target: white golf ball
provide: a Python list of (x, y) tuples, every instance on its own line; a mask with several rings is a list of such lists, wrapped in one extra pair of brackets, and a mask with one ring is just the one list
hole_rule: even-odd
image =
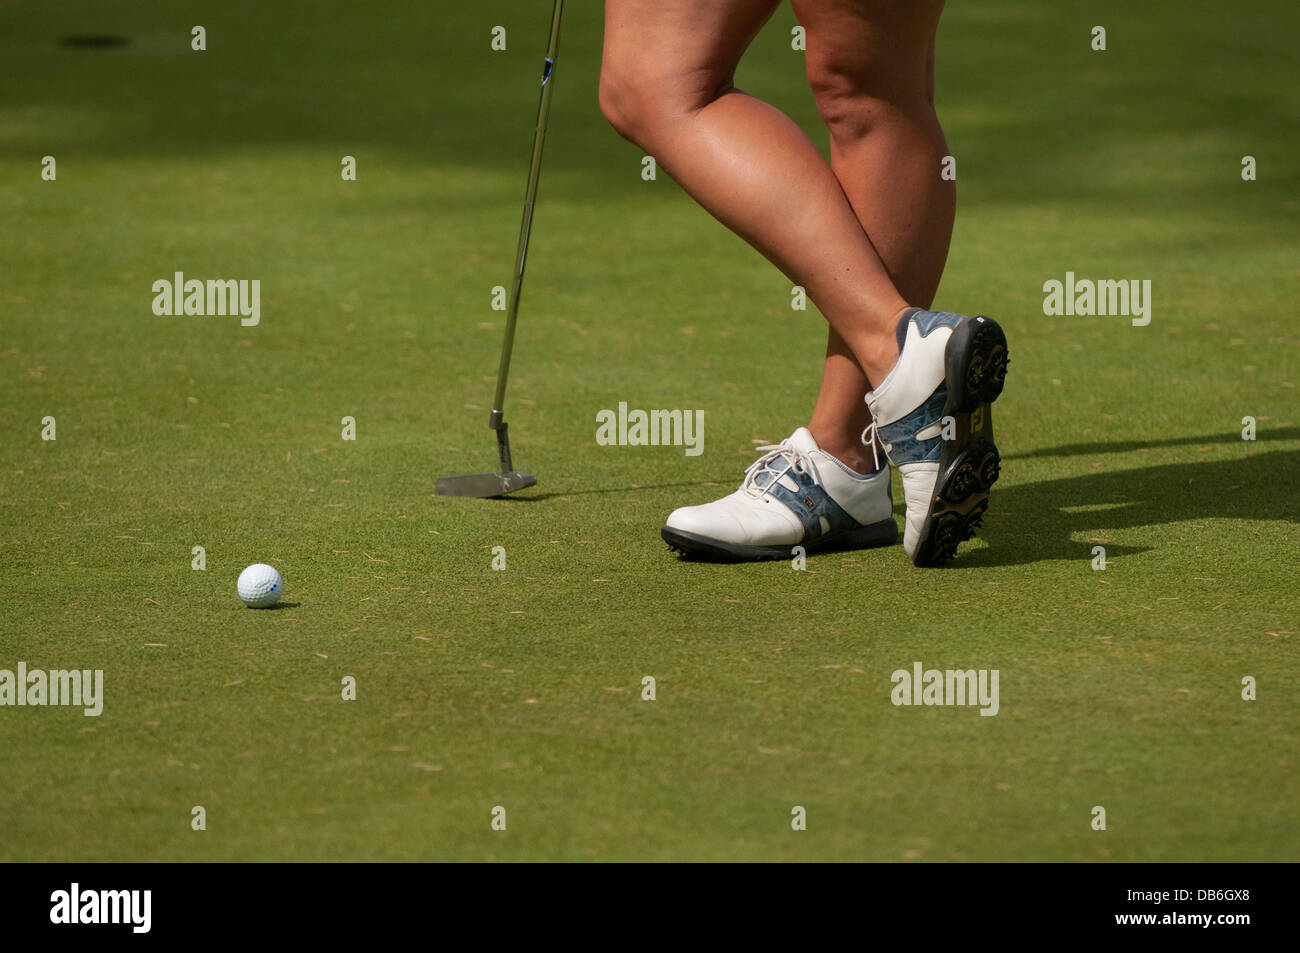
[(278, 571), (272, 566), (265, 564), (252, 564), (242, 571), (238, 579), (237, 588), (239, 597), (249, 608), (268, 608), (276, 604), (283, 593), (283, 581)]

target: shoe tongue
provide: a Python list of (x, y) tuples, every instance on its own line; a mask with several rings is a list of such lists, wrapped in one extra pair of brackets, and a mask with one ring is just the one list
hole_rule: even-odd
[(799, 427), (787, 440), (788, 445), (795, 449), (805, 452), (809, 452), (821, 449), (820, 448), (808, 429), (804, 427)]
[[(787, 446), (805, 453), (821, 449), (807, 428), (800, 427), (783, 443)], [(789, 490), (796, 493), (799, 489), (799, 484), (788, 471), (778, 481)], [(784, 458), (794, 464), (794, 456), (788, 455)], [(764, 482), (765, 486), (771, 480)]]
[[(800, 427), (788, 438), (782, 442), (782, 446), (805, 452), (816, 451), (820, 449), (817, 443), (807, 428)], [(793, 466), (796, 460), (792, 454), (788, 454), (783, 456), (786, 464), (769, 464), (767, 468), (754, 476), (754, 485), (764, 488), (770, 485), (774, 477), (774, 473), (788, 466)], [(799, 485), (789, 473), (784, 473), (778, 481), (791, 492), (799, 490)]]

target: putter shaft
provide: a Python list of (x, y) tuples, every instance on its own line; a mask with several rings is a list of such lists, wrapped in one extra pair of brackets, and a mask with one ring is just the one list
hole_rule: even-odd
[(516, 257), (515, 268), (509, 301), (505, 333), (497, 377), (490, 428), (497, 430), (504, 427), (503, 413), (505, 393), (511, 358), (532, 222), (550, 108), (554, 72), (563, 8), (563, 0), (555, 0), (550, 33), (543, 73), (537, 121)]
[(531, 160), (504, 337), (489, 425), (497, 437), (500, 470), (496, 472), (439, 477), (435, 491), (438, 495), (483, 498), (498, 497), (536, 484), (536, 479), (531, 474), (514, 472), (503, 407), (521, 293), (546, 131), (564, 0), (555, 0), (549, 40), (542, 78), (540, 99)]

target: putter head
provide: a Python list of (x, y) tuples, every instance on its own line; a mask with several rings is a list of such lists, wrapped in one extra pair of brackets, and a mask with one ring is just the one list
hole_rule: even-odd
[(500, 497), (514, 491), (535, 485), (537, 481), (533, 475), (514, 471), (491, 472), (440, 477), (436, 483), (436, 495), (487, 499)]
[(440, 477), (437, 481), (435, 493), (439, 495), (486, 499), (500, 497), (512, 492), (535, 485), (537, 481), (533, 475), (514, 471), (508, 439), (508, 427), (500, 410), (493, 409), (488, 427), (496, 432), (500, 465), (500, 471)]

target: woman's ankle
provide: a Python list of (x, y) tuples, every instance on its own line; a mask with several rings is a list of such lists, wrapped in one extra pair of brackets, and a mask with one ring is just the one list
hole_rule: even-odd
[[(862, 443), (860, 431), (850, 435), (839, 430), (824, 433), (810, 423), (809, 428), (820, 449), (834, 457), (845, 466), (856, 473), (863, 475), (868, 475), (878, 470), (870, 447)], [(884, 457), (880, 454), (879, 459), (883, 463)]]

